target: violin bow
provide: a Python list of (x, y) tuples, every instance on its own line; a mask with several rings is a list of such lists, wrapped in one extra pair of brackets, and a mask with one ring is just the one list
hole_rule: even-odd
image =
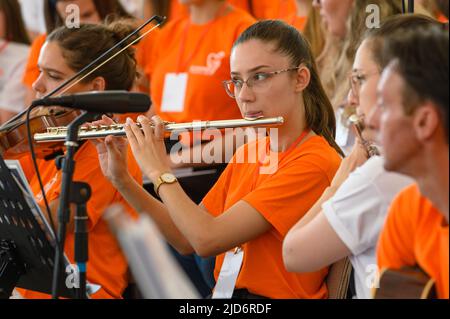
[[(110, 61), (146, 36), (163, 23), (167, 18), (155, 15), (148, 20), (111, 48), (102, 54), (69, 79), (56, 88), (43, 98), (48, 98), (59, 92), (60, 95), (64, 93)], [(28, 108), (23, 111), (2, 125), (0, 127), (0, 131), (7, 131), (13, 128), (17, 125), (16, 121), (23, 116), (27, 112)], [(128, 44), (111, 56), (108, 56), (131, 38), (137, 34), (149, 24), (156, 20), (156, 24), (137, 38)], [(102, 60), (106, 58), (103, 62)]]

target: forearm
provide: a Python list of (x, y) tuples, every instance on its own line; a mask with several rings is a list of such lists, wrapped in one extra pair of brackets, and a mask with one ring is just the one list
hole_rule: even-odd
[(187, 240), (179, 230), (172, 220), (165, 205), (160, 202), (152, 196), (140, 185), (131, 177), (125, 179), (122, 183), (116, 183), (115, 186), (125, 199), (137, 212), (146, 214), (151, 217), (167, 240), (174, 248), (182, 254), (189, 254), (193, 252), (193, 249)]
[(159, 190), (160, 195), (174, 223), (184, 236), (189, 242), (198, 255), (203, 256), (209, 255), (209, 248), (208, 248), (216, 236), (215, 223), (215, 218), (208, 213), (207, 211), (200, 207), (191, 200), (184, 191), (179, 184), (163, 184)]
[(303, 238), (302, 233), (302, 228), (314, 219), (321, 211), (321, 205), (334, 195), (335, 191), (330, 187), (324, 191), (322, 195), (319, 199), (314, 205), (289, 231), (283, 241), (283, 260), (286, 268), (290, 271), (296, 272), (300, 268), (299, 265), (301, 262), (298, 257), (299, 256), (299, 252), (303, 252), (302, 246), (303, 242), (298, 238)]
[(283, 259), (286, 269), (293, 272), (309, 272), (316, 271), (333, 263), (351, 254), (351, 252), (330, 224), (327, 218), (323, 213), (321, 208), (323, 203), (333, 197), (336, 192), (335, 187), (330, 187), (325, 190), (321, 197), (305, 216), (288, 232), (283, 242)]

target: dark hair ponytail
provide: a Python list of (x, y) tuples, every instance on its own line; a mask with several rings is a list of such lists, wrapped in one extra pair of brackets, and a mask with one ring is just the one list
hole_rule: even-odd
[(276, 46), (276, 51), (290, 57), (293, 66), (296, 67), (303, 63), (310, 70), (311, 76), (310, 83), (303, 93), (306, 121), (307, 126), (317, 134), (324, 137), (333, 148), (343, 157), (345, 155), (335, 141), (336, 127), (336, 122), (334, 110), (326, 94), (319, 77), (318, 69), (309, 44), (307, 40), (294, 28), (281, 21), (275, 20), (266, 20), (257, 23), (251, 26), (240, 35), (233, 47), (254, 39), (269, 43), (274, 43)]

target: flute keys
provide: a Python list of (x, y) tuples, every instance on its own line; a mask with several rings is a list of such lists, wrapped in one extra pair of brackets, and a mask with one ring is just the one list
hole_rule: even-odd
[(113, 124), (109, 126), (109, 129), (112, 130), (120, 130), (124, 127), (122, 125), (118, 124)]

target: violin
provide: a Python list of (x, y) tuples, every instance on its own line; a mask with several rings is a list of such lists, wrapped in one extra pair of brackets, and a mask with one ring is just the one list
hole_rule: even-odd
[[(24, 119), (17, 122), (10, 129), (0, 131), (0, 153), (4, 158), (13, 159), (17, 159), (30, 150), (29, 142), (27, 133), (27, 129)], [(33, 134), (36, 133), (45, 132), (47, 128), (56, 125), (67, 125), (75, 119), (80, 113), (78, 110), (66, 109), (58, 107), (53, 107), (51, 108), (42, 108), (36, 109), (30, 120), (30, 126)], [(51, 143), (45, 146), (34, 142), (34, 150), (37, 158), (42, 159), (48, 158), (55, 154), (62, 152), (63, 148), (63, 143)]]
[[(55, 154), (61, 153), (64, 148), (63, 142), (59, 142), (40, 144), (29, 140), (28, 136), (27, 120), (27, 113), (30, 112), (29, 126), (31, 131), (31, 136), (37, 133), (46, 133), (48, 128), (59, 126), (67, 126), (80, 115), (80, 110), (69, 109), (56, 106), (54, 107), (41, 107), (30, 110), (31, 106), (30, 107), (0, 126), (0, 153), (4, 158), (13, 159), (18, 159), (30, 150), (32, 146), (37, 158), (43, 159), (50, 158)], [(154, 16), (147, 21), (111, 48), (102, 54), (88, 65), (43, 98), (53, 97), (56, 93), (62, 95), (75, 85), (80, 82), (101, 67), (129, 48), (162, 24), (166, 18), (158, 16)], [(155, 19), (156, 24), (130, 42), (126, 43)]]

